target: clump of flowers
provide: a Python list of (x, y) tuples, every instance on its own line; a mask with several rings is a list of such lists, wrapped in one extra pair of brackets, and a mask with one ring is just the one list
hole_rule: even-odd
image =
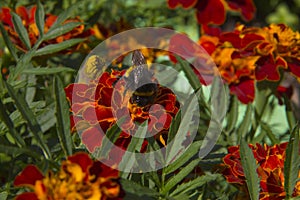
[[(271, 199), (274, 200), (280, 200), (284, 199), (286, 195), (284, 189), (284, 163), (286, 155), (285, 155), (287, 143), (283, 143), (281, 144), (272, 146), (256, 144), (255, 146), (250, 144), (249, 146), (252, 150), (258, 165), (257, 172), (261, 180), (260, 181), (261, 190), (260, 193), (260, 199), (263, 200)], [(228, 153), (223, 159), (225, 167), (224, 171), (222, 172), (228, 182), (236, 185), (240, 188), (245, 188), (241, 190), (247, 191), (245, 189), (246, 186), (245, 177), (241, 163), (241, 160), (239, 150), (239, 146), (232, 146), (228, 148)], [(298, 181), (294, 189), (293, 196), (300, 196), (300, 182)], [(300, 170), (298, 176), (300, 179)]]
[[(29, 38), (31, 47), (38, 41), (40, 34), (37, 27), (36, 22), (35, 15), (37, 7), (33, 6), (29, 8), (22, 6), (18, 6), (15, 11), (17, 15), (19, 15), (25, 28), (26, 28)], [(16, 46), (20, 50), (24, 52), (28, 51), (27, 47), (22, 42), (19, 36), (14, 27), (12, 18), (11, 9), (7, 7), (2, 7), (0, 14), (0, 18), (4, 26), (4, 28), (8, 33), (11, 40)], [(85, 30), (84, 24), (80, 24), (72, 30), (66, 33), (55, 38), (43, 41), (39, 48), (52, 44), (57, 44), (72, 38), (87, 38), (94, 33), (92, 29)], [(44, 33), (47, 33), (57, 19), (57, 16), (50, 14), (46, 14), (45, 19), (44, 29)], [(62, 23), (65, 24), (75, 22), (83, 22), (77, 17), (75, 18), (66, 20)], [(85, 43), (81, 43), (73, 47), (73, 51), (78, 49)]]
[(294, 31), (289, 27), (283, 24), (271, 24), (272, 25), (263, 28), (253, 27), (248, 28), (243, 25), (238, 25), (232, 32), (225, 32), (215, 36), (211, 36), (205, 35), (200, 38), (199, 42), (207, 51), (210, 54), (217, 66), (223, 79), (229, 86), (231, 93), (236, 95), (240, 101), (247, 104), (248, 103), (253, 102), (255, 95), (255, 85), (256, 81), (261, 81), (265, 80), (279, 84), (283, 77), (283, 72), (290, 72), (295, 76), (299, 78), (300, 76), (300, 57), (299, 53), (300, 43), (300, 33)]
[(33, 165), (29, 165), (15, 178), (14, 185), (18, 187), (27, 187), (33, 191), (20, 194), (16, 197), (16, 200), (46, 200), (67, 199), (90, 200), (115, 200), (122, 199), (124, 193), (118, 181), (119, 177), (117, 170), (110, 168), (98, 161), (94, 161), (85, 153), (77, 153), (68, 157), (68, 160), (63, 161), (61, 167), (58, 172), (48, 171), (45, 175), (41, 173), (37, 167)]

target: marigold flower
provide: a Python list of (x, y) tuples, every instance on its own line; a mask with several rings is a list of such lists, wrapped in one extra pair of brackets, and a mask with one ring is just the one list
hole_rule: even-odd
[(214, 24), (220, 25), (224, 23), (226, 18), (226, 11), (232, 11), (239, 12), (245, 21), (250, 21), (254, 16), (256, 9), (254, 4), (252, 0), (228, 0), (224, 1), (220, 0), (186, 0), (188, 1), (182, 0), (169, 0), (167, 1), (169, 8), (173, 9), (181, 5), (185, 9), (192, 8), (196, 8), (196, 15), (198, 23), (203, 25)]
[[(276, 145), (272, 146), (256, 144), (255, 146), (250, 144), (249, 147), (251, 148), (258, 165), (257, 172), (260, 178), (260, 185), (261, 189), (260, 194), (260, 199), (265, 200), (271, 199), (274, 200), (281, 200), (285, 198), (284, 183), (284, 167), (285, 155), (287, 143), (283, 143)], [(239, 150), (239, 146), (232, 146), (228, 148), (228, 153), (223, 159), (224, 164), (225, 168), (222, 172), (228, 182), (235, 184), (238, 186), (245, 186), (245, 177), (241, 163), (241, 160)], [(294, 191), (293, 196), (300, 196), (300, 182), (298, 181), (295, 187)], [(300, 170), (297, 176), (300, 177)]]
[(62, 166), (58, 172), (48, 171), (45, 175), (41, 173), (37, 167), (33, 165), (29, 165), (15, 178), (14, 185), (18, 187), (29, 187), (33, 192), (26, 192), (21, 194), (16, 197), (16, 200), (49, 200), (64, 199), (69, 200), (73, 199), (84, 200), (115, 200), (122, 199), (124, 193), (118, 181), (118, 171), (114, 169), (110, 168), (98, 161), (94, 161), (85, 153), (77, 153), (68, 157), (68, 160), (62, 162)]
[[(39, 37), (39, 32), (35, 20), (36, 5), (29, 8), (22, 6), (16, 8), (15, 12), (20, 16), (24, 26), (26, 29), (29, 36), (31, 47), (35, 44)], [(18, 49), (25, 52), (28, 50), (24, 44), (21, 41), (13, 25), (12, 20), (11, 9), (6, 7), (2, 7), (0, 13), (0, 18), (3, 23), (4, 27), (13, 43), (15, 44)], [(81, 24), (69, 32), (55, 38), (43, 42), (40, 47), (48, 46), (46, 45), (59, 43), (72, 38), (84, 38), (89, 36), (93, 34), (92, 29), (84, 30), (84, 26), (85, 25)], [(57, 16), (50, 14), (46, 14), (45, 18), (45, 22), (44, 33), (47, 33), (48, 31), (56, 20)], [(64, 24), (72, 22), (82, 22), (77, 16), (76, 18), (67, 20), (64, 23)], [(73, 47), (73, 50), (76, 50), (80, 48), (82, 44), (77, 44), (79, 45)]]
[[(122, 131), (115, 144), (125, 150), (130, 142), (132, 137), (137, 129), (139, 124), (147, 120), (148, 120), (148, 133), (155, 137), (163, 146), (166, 143), (165, 138), (171, 123), (172, 118), (175, 116), (179, 109), (179, 104), (176, 100), (175, 94), (170, 90), (158, 84), (157, 93), (154, 99), (153, 106), (149, 104), (143, 107), (130, 103), (130, 96), (126, 92), (124, 78), (120, 79), (124, 74), (126, 70), (118, 71), (111, 70), (113, 72), (104, 72), (101, 76), (98, 81), (93, 81), (88, 84), (80, 83), (72, 84), (65, 88), (65, 91), (68, 99), (71, 104), (71, 110), (73, 114), (71, 117), (73, 131), (76, 129), (81, 135), (82, 141), (87, 147), (89, 151), (94, 152), (96, 148), (101, 146), (103, 137), (109, 128), (116, 123), (116, 121), (125, 116), (124, 121), (121, 126)], [(147, 140), (145, 139), (140, 151), (145, 153), (147, 145)]]

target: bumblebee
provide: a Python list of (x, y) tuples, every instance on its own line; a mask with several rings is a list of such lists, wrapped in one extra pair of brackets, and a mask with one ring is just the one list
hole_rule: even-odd
[(129, 68), (126, 72), (125, 76), (126, 84), (126, 88), (130, 90), (132, 93), (132, 95), (130, 99), (130, 103), (142, 107), (153, 103), (155, 99), (157, 92), (157, 84), (153, 76), (153, 72), (150, 71), (147, 66), (145, 58), (141, 52), (142, 51), (136, 50), (132, 52), (132, 62), (133, 66)]

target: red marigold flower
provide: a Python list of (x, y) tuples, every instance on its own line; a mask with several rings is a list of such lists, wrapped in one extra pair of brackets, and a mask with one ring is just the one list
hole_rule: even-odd
[(32, 199), (30, 200), (59, 199), (73, 199), (90, 200), (94, 199), (105, 200), (113, 199), (115, 200), (122, 199), (124, 193), (118, 181), (119, 178), (118, 171), (107, 166), (98, 161), (94, 161), (85, 153), (77, 153), (68, 157), (68, 160), (62, 162), (62, 166), (58, 172), (49, 171), (45, 175), (41, 173), (37, 167), (33, 165), (29, 165), (15, 178), (14, 185), (18, 187), (29, 187), (33, 192), (26, 192), (21, 194), (16, 197), (16, 200), (25, 200)]
[[(101, 76), (98, 81), (93, 81), (88, 84), (78, 83), (72, 84), (65, 88), (66, 95), (71, 104), (71, 110), (73, 114), (71, 118), (72, 122), (72, 130), (77, 130), (81, 135), (82, 141), (87, 147), (89, 151), (94, 152), (96, 148), (101, 146), (103, 136), (106, 134), (107, 130), (115, 124), (117, 120), (123, 118), (124, 122), (120, 125), (122, 131), (119, 137), (115, 143), (115, 145), (125, 150), (130, 142), (133, 135), (138, 128), (138, 124), (148, 120), (148, 133), (155, 137), (164, 146), (165, 142), (160, 135), (168, 133), (172, 118), (175, 116), (179, 109), (179, 104), (176, 100), (175, 94), (170, 90), (158, 84), (156, 94), (154, 98), (153, 104), (148, 104), (144, 106), (140, 106), (130, 102), (130, 95), (126, 94), (125, 82), (125, 78), (119, 78), (124, 75), (125, 71), (116, 71), (112, 70), (112, 73), (104, 72)], [(145, 139), (140, 151), (145, 152), (146, 150), (147, 140)], [(110, 156), (116, 156), (112, 152)]]
[[(196, 15), (198, 23), (206, 26), (209, 24), (213, 24), (220, 25), (224, 23), (226, 18), (226, 11), (230, 10), (238, 12), (242, 15), (243, 19), (247, 21), (253, 19), (256, 9), (253, 0), (225, 0), (227, 1), (219, 0), (168, 0), (167, 2), (169, 8), (173, 9), (177, 7), (181, 6), (185, 9), (194, 7), (196, 11)], [(204, 31), (210, 29), (203, 29)]]
[[(255, 146), (250, 144), (249, 147), (251, 148), (258, 165), (257, 172), (260, 177), (260, 183), (261, 189), (260, 194), (260, 198), (265, 200), (269, 199), (276, 200), (282, 200), (285, 198), (284, 183), (284, 167), (285, 155), (287, 143), (283, 143), (281, 144), (272, 146), (256, 144)], [(245, 185), (245, 177), (241, 163), (241, 160), (239, 150), (239, 146), (232, 146), (228, 148), (228, 153), (223, 159), (224, 164), (225, 168), (222, 173), (225, 177), (228, 182), (241, 186)], [(298, 181), (295, 187), (294, 191), (293, 196), (300, 196), (300, 182)], [(297, 176), (300, 177), (300, 170)]]
[[(29, 36), (31, 47), (35, 44), (39, 37), (39, 32), (36, 24), (35, 19), (36, 6), (32, 6), (31, 8), (27, 8), (23, 6), (16, 7), (15, 13), (19, 15), (22, 20), (23, 24), (26, 29)], [(4, 27), (13, 43), (17, 46), (17, 48), (25, 52), (28, 50), (24, 44), (21, 41), (19, 37), (14, 28), (12, 21), (11, 8), (3, 7), (0, 12), (0, 18), (3, 23)], [(42, 42), (41, 47), (51, 44), (55, 44), (73, 38), (84, 38), (89, 36), (93, 34), (92, 29), (84, 30), (84, 26), (85, 25), (81, 24), (69, 32), (55, 38)], [(46, 14), (45, 18), (45, 22), (44, 33), (47, 33), (48, 31), (56, 20), (57, 16), (50, 14)], [(77, 18), (66, 20), (64, 24), (72, 22), (82, 22), (78, 17)], [(73, 47), (73, 50), (79, 49), (82, 44)]]

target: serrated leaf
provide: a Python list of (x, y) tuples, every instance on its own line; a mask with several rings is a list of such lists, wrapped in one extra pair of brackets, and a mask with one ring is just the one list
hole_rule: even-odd
[(29, 37), (27, 31), (22, 22), (22, 19), (17, 14), (12, 12), (12, 23), (13, 21), (14, 28), (23, 44), (25, 45), (28, 50), (31, 49), (31, 46)]
[(165, 195), (174, 187), (186, 177), (193, 169), (197, 166), (201, 159), (196, 159), (192, 161), (186, 166), (179, 171), (179, 173), (170, 178), (162, 189), (161, 192), (161, 194)]
[(175, 196), (179, 194), (187, 194), (192, 191), (202, 186), (207, 183), (216, 179), (216, 178), (220, 176), (217, 174), (207, 174), (194, 179), (188, 182), (186, 182), (178, 186), (177, 187), (170, 195), (171, 196)]
[(44, 55), (51, 54), (64, 50), (73, 46), (79, 43), (84, 41), (86, 39), (81, 39), (75, 38), (77, 39), (71, 39), (66, 41), (60, 42), (62, 43), (48, 45), (36, 51), (34, 56), (39, 56)]
[(71, 68), (65, 67), (57, 67), (55, 68), (34, 68), (26, 69), (22, 72), (25, 74), (43, 75), (47, 75), (60, 73), (67, 72), (75, 72), (75, 70)]
[(163, 173), (166, 174), (168, 174), (178, 169), (183, 165), (195, 155), (198, 153), (200, 148), (202, 144), (202, 141), (195, 141), (197, 142), (193, 142), (190, 146), (180, 157), (165, 168), (163, 169)]
[(81, 22), (70, 22), (66, 24), (60, 26), (55, 29), (51, 29), (53, 30), (47, 32), (44, 37), (43, 39), (45, 40), (49, 40), (57, 37), (71, 31), (72, 30), (76, 27), (82, 24)]
[(21, 136), (15, 128), (13, 122), (9, 116), (6, 111), (6, 109), (0, 98), (0, 117), (1, 121), (3, 121), (7, 128), (8, 128), (9, 132), (14, 139), (16, 140), (19, 145), (23, 147), (26, 146), (25, 142)]
[(252, 105), (250, 104), (248, 104), (247, 107), (245, 114), (242, 121), (239, 126), (236, 132), (237, 132), (238, 136), (238, 141), (240, 142), (244, 136), (245, 136), (248, 131), (251, 124), (252, 116)]
[(256, 161), (252, 152), (247, 143), (242, 139), (241, 138), (240, 145), (240, 152), (241, 162), (246, 180), (247, 185), (251, 200), (258, 200), (259, 198), (260, 184), (260, 180), (256, 171), (257, 170), (257, 166)]
[(72, 144), (73, 144), (71, 136), (70, 118), (69, 107), (62, 82), (58, 76), (55, 76), (54, 81), (54, 91), (56, 102), (56, 109), (57, 127), (56, 125), (58, 137), (63, 150), (66, 156), (72, 155)]
[(43, 37), (44, 33), (44, 19), (45, 17), (44, 10), (43, 6), (39, 0), (37, 2), (37, 8), (35, 14), (35, 19), (37, 27), (39, 31), (40, 37)]
[(139, 196), (143, 196), (158, 197), (159, 195), (159, 193), (158, 192), (147, 187), (142, 186), (136, 182), (125, 179), (121, 179), (120, 181), (123, 189), (124, 189), (126, 193), (130, 193), (135, 194)]
[(299, 130), (299, 126), (297, 123), (296, 125), (292, 131), (286, 151), (286, 158), (284, 164), (284, 177), (285, 183), (284, 181), (284, 186), (287, 196), (287, 197), (291, 197), (296, 183), (297, 182), (300, 164), (299, 147), (299, 134), (300, 134)]
[(18, 57), (16, 51), (16, 49), (8, 35), (8, 34), (4, 28), (2, 23), (0, 23), (0, 30), (5, 43), (9, 51), (13, 57), (15, 61), (18, 61)]
[(26, 102), (21, 95), (20, 95), (16, 92), (14, 90), (11, 85), (7, 84), (9, 83), (4, 82), (8, 91), (9, 95), (11, 96), (14, 101), (15, 105), (20, 112), (23, 118), (27, 121), (28, 125), (28, 126), (38, 142), (39, 145), (43, 151), (45, 158), (51, 158), (51, 154), (48, 147), (43, 139), (43, 134), (39, 124), (38, 123), (36, 118)]

